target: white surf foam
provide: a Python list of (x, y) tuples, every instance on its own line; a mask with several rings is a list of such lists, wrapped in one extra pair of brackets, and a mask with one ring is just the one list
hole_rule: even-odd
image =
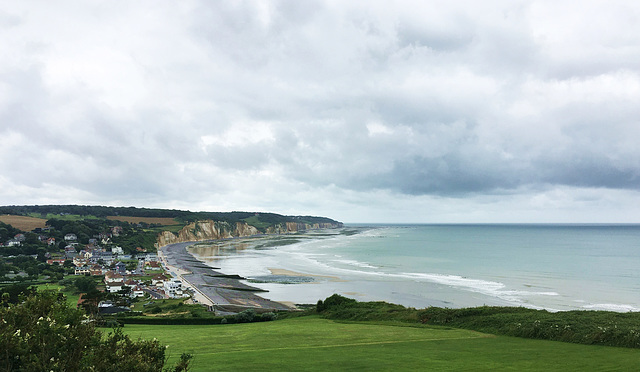
[(595, 304), (585, 305), (581, 307), (590, 310), (600, 310), (620, 312), (633, 312), (640, 311), (640, 308), (635, 307), (630, 305), (622, 304), (611, 304), (606, 303), (602, 304)]
[(371, 269), (378, 269), (378, 267), (370, 264), (354, 260), (342, 259), (338, 259), (340, 260), (333, 260), (333, 262), (335, 262), (344, 264), (357, 267)]

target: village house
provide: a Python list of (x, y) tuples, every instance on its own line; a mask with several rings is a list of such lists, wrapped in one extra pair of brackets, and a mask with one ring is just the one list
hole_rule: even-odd
[(126, 273), (126, 265), (122, 262), (120, 261), (115, 264), (115, 271), (120, 274), (123, 275), (127, 274)]
[(126, 312), (132, 310), (128, 307), (120, 306), (115, 306), (112, 301), (101, 301), (98, 305), (98, 309), (99, 313), (103, 315), (110, 314), (115, 314), (121, 312)]
[(145, 270), (157, 270), (161, 269), (161, 265), (156, 261), (150, 261), (145, 263)]
[(85, 266), (89, 265), (89, 261), (88, 259), (78, 256), (74, 258), (73, 259), (73, 264), (76, 266)]
[(77, 236), (75, 234), (71, 233), (64, 235), (64, 240), (69, 242), (71, 241), (75, 241), (77, 240)]
[(56, 239), (52, 237), (51, 237), (47, 239), (47, 242), (46, 240), (48, 246), (50, 246), (55, 245), (56, 241)]
[(169, 280), (169, 278), (163, 274), (158, 274), (153, 277), (152, 278), (152, 285), (160, 287), (163, 287), (165, 282)]
[(145, 261), (151, 262), (154, 261), (158, 261), (158, 257), (156, 253), (146, 253), (145, 256)]
[(63, 265), (66, 260), (65, 258), (51, 258), (53, 259), (48, 259), (46, 262), (47, 264), (52, 265), (54, 264)]
[(111, 252), (107, 252), (96, 250), (95, 249), (90, 259), (92, 261), (90, 262), (98, 263), (98, 261), (102, 260), (104, 264), (108, 265), (112, 264), (114, 260), (113, 256)]
[(106, 290), (110, 293), (115, 293), (120, 291), (124, 285), (122, 281), (110, 281), (112, 282), (107, 282), (105, 283), (106, 287)]
[(104, 271), (102, 267), (99, 265), (92, 265), (90, 269), (90, 275), (93, 276), (99, 276), (103, 275)]
[(120, 274), (116, 272), (112, 271), (109, 271), (105, 273), (105, 277), (104, 279), (105, 283), (116, 282), (122, 282), (124, 277)]
[(131, 288), (131, 292), (129, 296), (133, 298), (134, 297), (140, 297), (144, 296), (144, 292), (142, 288), (137, 281), (130, 279), (129, 279), (124, 282), (124, 286), (125, 285)]
[(97, 235), (97, 237), (102, 244), (105, 245), (109, 243), (111, 237), (111, 233), (101, 233)]
[(118, 237), (122, 232), (123, 230), (121, 226), (113, 226), (111, 230), (112, 236)]
[(178, 279), (175, 278), (168, 281), (165, 281), (163, 285), (165, 292), (166, 295), (171, 298), (183, 297), (182, 284), (182, 282)]
[(142, 288), (138, 285), (136, 285), (132, 287), (131, 297), (142, 297), (146, 294), (145, 293)]
[(15, 239), (9, 239), (4, 245), (8, 247), (21, 246), (21, 242)]
[(86, 265), (82, 266), (75, 266), (74, 273), (76, 275), (90, 275), (91, 271), (91, 267), (89, 266)]
[(78, 257), (78, 253), (76, 251), (75, 247), (69, 245), (65, 247), (65, 257), (68, 259), (73, 259), (77, 257)]

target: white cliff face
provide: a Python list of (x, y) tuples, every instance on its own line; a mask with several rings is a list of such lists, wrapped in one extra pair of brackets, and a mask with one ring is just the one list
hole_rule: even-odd
[(230, 225), (226, 222), (221, 222), (210, 220), (204, 220), (191, 223), (182, 228), (177, 234), (168, 231), (164, 231), (159, 234), (157, 241), (158, 246), (182, 242), (208, 240), (230, 238), (234, 237), (233, 233), (238, 229), (232, 229)]
[[(158, 247), (179, 242), (211, 240), (223, 239), (237, 237), (246, 237), (260, 234), (261, 232), (255, 227), (243, 222), (236, 222), (234, 227), (231, 223), (209, 220), (204, 220), (191, 223), (182, 228), (177, 234), (168, 231), (164, 231), (158, 235), (156, 246)], [(292, 222), (288, 222), (284, 224), (280, 224), (267, 228), (266, 234), (281, 234), (292, 233), (300, 231), (315, 229), (340, 227), (337, 225), (326, 223), (307, 224)]]

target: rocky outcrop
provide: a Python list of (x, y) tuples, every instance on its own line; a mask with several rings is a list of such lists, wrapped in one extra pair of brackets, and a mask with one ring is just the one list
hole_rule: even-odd
[[(190, 223), (182, 228), (177, 234), (169, 231), (164, 231), (158, 235), (156, 246), (161, 247), (170, 244), (183, 242), (224, 239), (236, 237), (245, 237), (262, 234), (257, 228), (244, 222), (237, 222), (233, 224), (226, 222), (207, 220)], [(324, 223), (317, 223), (311, 224), (291, 222), (288, 222), (272, 226), (266, 229), (266, 234), (284, 234), (316, 229), (331, 228), (341, 227), (342, 224)]]

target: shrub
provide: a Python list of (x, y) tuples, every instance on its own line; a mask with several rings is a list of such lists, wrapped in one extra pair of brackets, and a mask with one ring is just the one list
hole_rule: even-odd
[(235, 317), (236, 321), (239, 323), (246, 323), (254, 321), (255, 317), (256, 317), (256, 313), (254, 309), (248, 309), (238, 313)]
[(266, 312), (268, 313), (263, 313), (261, 316), (261, 320), (264, 321), (272, 321), (277, 319), (277, 314), (276, 314), (272, 312)]
[[(93, 322), (88, 322), (81, 310), (70, 308), (65, 297), (53, 291), (44, 291), (25, 298), (19, 304), (10, 304), (0, 308), (0, 351), (0, 370), (33, 371), (139, 371), (161, 371), (165, 362), (165, 347), (156, 340), (132, 340), (118, 328), (104, 337), (95, 327)], [(172, 370), (177, 371), (187, 371), (191, 355), (185, 354)]]
[(326, 308), (330, 308), (347, 305), (352, 305), (357, 303), (357, 301), (337, 294), (333, 294), (333, 295), (329, 297), (324, 300), (324, 305)]

